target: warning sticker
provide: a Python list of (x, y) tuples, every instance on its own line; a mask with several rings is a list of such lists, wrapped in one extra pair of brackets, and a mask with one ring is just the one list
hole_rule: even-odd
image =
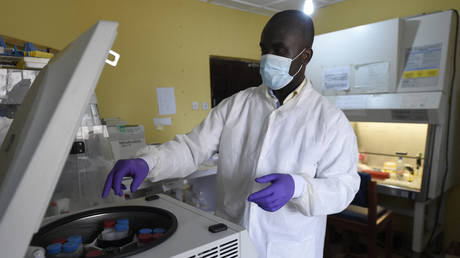
[(402, 81), (401, 88), (419, 88), (436, 86), (438, 82), (440, 62), (441, 60), (441, 55), (442, 43), (436, 44), (410, 48), (406, 50), (406, 61), (404, 69)]

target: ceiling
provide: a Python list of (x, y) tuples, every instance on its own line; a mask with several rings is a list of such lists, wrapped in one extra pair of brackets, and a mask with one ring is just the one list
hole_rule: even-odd
[[(270, 16), (277, 12), (284, 10), (291, 9), (303, 10), (303, 7), (305, 0), (201, 0), (201, 1), (244, 11), (263, 15)], [(345, 0), (313, 0), (315, 8), (321, 8), (334, 3), (343, 1)]]

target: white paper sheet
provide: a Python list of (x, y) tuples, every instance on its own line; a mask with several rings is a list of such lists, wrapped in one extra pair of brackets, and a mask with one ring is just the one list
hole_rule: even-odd
[(22, 72), (17, 70), (8, 70), (7, 88), (7, 92), (8, 91), (12, 90), (13, 87), (22, 80)]
[(437, 44), (429, 45), (422, 46), (406, 49), (406, 61), (403, 74), (401, 88), (420, 88), (435, 87), (438, 85), (439, 73), (441, 58), (442, 42)]
[(163, 118), (154, 118), (154, 125), (172, 125), (172, 121), (171, 117), (167, 117)]
[(31, 80), (31, 84), (32, 84), (38, 74), (38, 71), (28, 70), (23, 70), (23, 79), (29, 79)]
[(0, 97), (2, 97), (6, 95), (7, 93), (7, 70), (5, 69), (0, 69)]
[(362, 89), (370, 90), (375, 89), (387, 89), (389, 85), (389, 66), (390, 68), (389, 62), (386, 61), (382, 62), (378, 62), (365, 64), (355, 65), (355, 88)]
[(157, 88), (157, 97), (159, 109), (159, 115), (167, 115), (176, 114), (176, 108), (174, 91), (174, 87), (169, 87), (165, 88)]
[(341, 66), (343, 67), (325, 68), (323, 71), (323, 89), (328, 90), (348, 90), (350, 87), (350, 67), (348, 66)]
[(163, 130), (163, 126), (168, 126), (172, 125), (172, 121), (171, 117), (167, 117), (163, 118), (154, 118), (154, 124), (157, 130)]

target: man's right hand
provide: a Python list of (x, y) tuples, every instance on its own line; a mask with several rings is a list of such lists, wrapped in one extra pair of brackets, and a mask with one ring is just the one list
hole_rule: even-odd
[(139, 186), (144, 180), (147, 176), (149, 172), (149, 168), (147, 163), (142, 159), (138, 158), (136, 159), (118, 160), (106, 179), (105, 185), (102, 194), (102, 198), (105, 198), (109, 194), (111, 187), (116, 195), (122, 196), (122, 189), (123, 185), (122, 183), (123, 177), (129, 177), (133, 178), (133, 180), (130, 189), (133, 194)]

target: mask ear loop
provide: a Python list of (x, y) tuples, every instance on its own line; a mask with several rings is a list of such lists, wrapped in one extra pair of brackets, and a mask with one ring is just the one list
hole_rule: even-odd
[[(291, 63), (301, 55), (306, 49), (305, 47), (296, 57), (292, 59)], [(291, 76), (294, 77), (299, 73), (303, 66), (303, 63), (299, 68), (297, 72), (293, 75)]]
[(298, 70), (294, 75), (291, 76), (294, 77), (301, 71), (301, 70), (303, 66), (303, 63)]
[(297, 56), (292, 59), (292, 61), (293, 61), (299, 57), (306, 49), (305, 47)]

